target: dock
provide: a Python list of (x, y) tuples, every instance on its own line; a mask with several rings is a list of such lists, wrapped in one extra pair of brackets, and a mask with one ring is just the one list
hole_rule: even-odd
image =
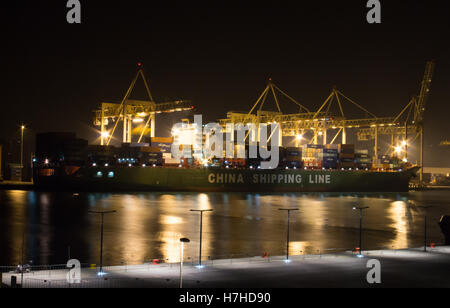
[[(240, 259), (208, 260), (202, 268), (195, 267), (195, 262), (183, 263), (183, 288), (277, 288), (290, 287), (301, 288), (324, 287), (331, 288), (354, 287), (358, 288), (377, 287), (450, 287), (450, 247), (443, 247), (429, 248), (428, 252), (423, 252), (423, 248), (400, 250), (381, 250), (364, 252), (364, 257), (360, 258), (350, 251), (336, 254), (292, 256), (288, 263), (283, 256), (271, 257), (257, 257)], [(180, 263), (162, 264), (154, 264), (150, 262), (145, 264), (104, 267), (105, 276), (97, 276), (98, 268), (81, 268), (81, 283), (69, 284), (66, 279), (69, 270), (64, 268), (44, 270), (23, 274), (23, 288), (179, 288)], [(381, 284), (368, 284), (367, 275), (370, 270), (369, 261), (375, 259), (381, 263)], [(21, 283), (21, 274), (13, 273), (3, 273), (3, 285), (10, 286), (11, 276), (16, 276), (17, 284)]]
[(33, 182), (29, 182), (13, 181), (0, 181), (0, 190), (31, 190), (35, 187), (34, 186)]

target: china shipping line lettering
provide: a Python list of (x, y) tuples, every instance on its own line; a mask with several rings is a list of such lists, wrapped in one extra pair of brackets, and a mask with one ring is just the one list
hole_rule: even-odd
[(208, 176), (208, 182), (211, 184), (246, 184), (247, 181), (251, 182), (253, 184), (301, 184), (305, 182), (308, 184), (331, 184), (332, 178), (330, 174), (312, 174), (303, 176), (300, 174), (263, 174), (265, 173), (253, 174), (246, 182), (246, 179), (242, 173), (210, 173)]

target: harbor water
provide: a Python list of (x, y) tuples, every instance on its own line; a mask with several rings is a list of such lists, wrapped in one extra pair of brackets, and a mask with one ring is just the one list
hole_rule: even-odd
[[(368, 194), (336, 193), (304, 194), (188, 193), (81, 193), (4, 190), (0, 193), (0, 265), (16, 265), (21, 263), (22, 255), (26, 263), (31, 261), (35, 264), (65, 264), (69, 258), (75, 258), (86, 264), (98, 264), (100, 252), (100, 215), (89, 212), (115, 210), (115, 213), (105, 215), (103, 264), (107, 265), (136, 264), (157, 259), (178, 263), (180, 255), (180, 238), (187, 237), (192, 241), (185, 246), (184, 256), (189, 260), (198, 259), (200, 215), (190, 209), (214, 209), (203, 214), (203, 235), (202, 254), (204, 258), (224, 258), (269, 255), (283, 255), (286, 249), (287, 214), (278, 208), (299, 208), (298, 212), (292, 212), (290, 222), (290, 254), (307, 254), (326, 253), (353, 249), (359, 245), (359, 211), (352, 210), (354, 206), (369, 206), (363, 213), (363, 249), (396, 249), (424, 246), (424, 217), (427, 216), (429, 243), (442, 243), (444, 238), (438, 225), (441, 215), (450, 215), (450, 191), (430, 191), (403, 193), (372, 193)], [(420, 206), (432, 206), (426, 210)]]

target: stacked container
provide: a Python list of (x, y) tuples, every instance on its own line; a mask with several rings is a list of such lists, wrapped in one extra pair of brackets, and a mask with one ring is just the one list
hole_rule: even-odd
[(369, 151), (366, 149), (355, 150), (355, 158), (356, 168), (361, 169), (371, 169), (372, 167), (372, 160), (369, 155)]
[(338, 146), (339, 158), (339, 168), (348, 169), (354, 169), (355, 167), (355, 146), (352, 144), (342, 144)]
[(154, 137), (151, 138), (151, 144), (149, 144), (153, 147), (158, 147), (160, 148), (162, 153), (171, 153), (171, 147), (173, 142), (173, 138)]
[(391, 159), (390, 169), (397, 170), (403, 168), (404, 164), (400, 159), (395, 157)]
[(303, 149), (302, 154), (304, 167), (314, 169), (322, 169), (323, 161), (324, 145), (319, 145), (310, 144), (306, 145), (303, 145)]
[(163, 157), (161, 152), (151, 152), (147, 153), (144, 153), (147, 155), (144, 155), (142, 162), (144, 162), (146, 164), (151, 165), (162, 166), (163, 164)]
[(281, 156), (283, 163), (284, 161), (284, 167), (293, 168), (301, 168), (303, 167), (302, 158), (302, 148), (298, 147), (288, 147), (281, 150), (280, 148), (280, 158)]
[(323, 150), (323, 165), (322, 163), (323, 168), (328, 169), (337, 169), (338, 167), (339, 158), (338, 147), (337, 145), (326, 145), (326, 146)]
[(375, 169), (382, 169), (386, 170), (390, 168), (391, 162), (391, 157), (387, 155), (379, 155), (377, 159), (374, 160), (373, 167)]

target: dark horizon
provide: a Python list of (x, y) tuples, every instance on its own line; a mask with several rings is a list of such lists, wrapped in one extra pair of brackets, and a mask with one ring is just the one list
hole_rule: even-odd
[[(382, 25), (369, 25), (366, 21), (366, 1), (330, 2), (326, 4), (307, 4), (284, 1), (268, 4), (258, 2), (222, 2), (211, 4), (174, 2), (162, 4), (134, 1), (119, 3), (82, 1), (82, 24), (69, 26), (66, 21), (66, 1), (43, 1), (36, 3), (19, 1), (12, 3), (2, 3), (2, 32), (6, 45), (3, 58), (3, 105), (0, 140), (15, 142), (20, 138), (20, 123), (26, 123), (28, 138), (36, 133), (50, 131), (73, 131), (92, 142), (97, 137), (92, 129), (93, 111), (101, 101), (116, 101), (121, 99), (136, 71), (136, 62), (143, 62), (153, 96), (157, 102), (169, 99), (190, 99), (207, 122), (226, 117), (226, 112), (232, 110), (250, 110), (270, 78), (283, 90), (312, 110), (317, 110), (334, 86), (378, 116), (396, 116), (419, 90), (426, 61), (436, 60), (436, 68), (425, 118), (425, 165), (450, 166), (450, 150), (439, 146), (440, 141), (449, 139), (450, 124), (446, 116), (449, 112), (447, 87), (450, 70), (448, 34), (449, 24), (444, 1), (432, 1), (400, 5), (382, 1)], [(143, 86), (139, 84), (133, 97), (144, 98)], [(287, 112), (292, 112), (288, 104), (283, 104)]]

